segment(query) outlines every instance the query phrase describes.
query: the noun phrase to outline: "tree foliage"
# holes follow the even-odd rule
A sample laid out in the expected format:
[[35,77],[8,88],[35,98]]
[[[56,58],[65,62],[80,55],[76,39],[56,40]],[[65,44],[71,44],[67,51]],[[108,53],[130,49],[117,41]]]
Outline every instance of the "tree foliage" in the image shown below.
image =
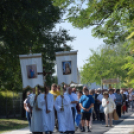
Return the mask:
[[121,0],[75,0],[65,0],[67,1],[61,0],[52,0],[54,1],[54,5],[58,5],[60,8],[68,10],[67,11],[67,20],[72,23],[73,26],[81,29],[83,28],[87,28],[93,26],[94,26],[93,31],[92,30],[93,34],[94,37],[103,38],[105,43],[110,45],[114,45],[119,43],[124,42],[129,33],[128,29],[129,25],[129,22],[133,21],[134,16],[133,11],[134,13],[133,6],[134,8],[134,4],[133,0],[127,0],[129,1]]
[[[19,54],[27,54],[29,53],[29,49],[31,46],[33,54],[34,53],[40,53],[40,51],[43,55],[43,66],[45,66],[46,71],[50,71],[49,70],[53,73],[54,72],[53,68],[54,64],[53,62],[55,59],[55,52],[63,50],[62,44],[68,42],[66,41],[71,41],[75,38],[69,36],[68,32],[64,29],[63,29],[59,31],[54,31],[53,28],[55,27],[56,23],[59,23],[61,19],[62,13],[61,9],[58,7],[53,6],[52,1],[50,0],[40,0],[42,1],[34,0],[11,0],[13,1],[7,0],[1,0],[0,3],[0,38],[0,88],[17,90],[22,88],[21,79],[20,67],[19,62]],[[51,76],[47,76],[47,81],[49,84],[53,81],[52,80]]]
[[[87,60],[87,63],[85,64],[84,65],[81,72],[82,78],[82,82],[85,83],[91,83],[96,82],[97,84],[101,84],[101,80],[105,78],[105,79],[112,78],[120,78],[123,82],[127,75],[127,70],[121,69],[121,65],[122,66],[126,63],[125,56],[126,55],[122,55],[122,50],[126,49],[125,48],[116,48],[104,46],[102,47],[101,47],[99,51],[95,51],[91,50],[92,54]],[[116,51],[117,49],[118,49],[118,51]]]

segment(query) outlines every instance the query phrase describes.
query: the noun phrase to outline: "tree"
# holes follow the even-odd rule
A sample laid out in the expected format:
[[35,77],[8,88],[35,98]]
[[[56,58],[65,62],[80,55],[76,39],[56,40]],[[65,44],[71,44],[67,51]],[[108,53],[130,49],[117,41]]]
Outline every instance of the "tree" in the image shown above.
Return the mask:
[[[11,0],[13,1],[5,0],[1,0],[0,3],[0,15],[1,13],[0,20],[0,64],[0,84],[1,88],[5,89],[9,89],[18,90],[22,88],[21,83],[21,77],[19,61],[19,54],[24,54],[29,53],[29,48],[32,48],[32,52],[35,53],[40,53],[40,51],[43,55],[43,66],[45,66],[46,70],[46,71],[51,70],[52,74],[54,72],[53,67],[54,66],[53,62],[55,59],[55,52],[63,50],[61,46],[62,44],[68,42],[66,41],[71,41],[75,38],[69,36],[68,32],[64,29],[63,29],[59,31],[54,31],[55,24],[60,22],[62,14],[62,10],[57,7],[53,6],[52,1],[50,0],[40,0],[42,1],[34,0],[29,0],[25,1],[21,0]],[[51,76],[47,77],[47,81],[50,85],[52,80],[51,81],[50,77]],[[45,47],[42,46],[45,44]]]
[[134,15],[134,9],[133,11],[134,4],[133,0],[127,0],[129,1],[121,0],[88,0],[90,1],[84,0],[65,0],[67,1],[59,0],[52,0],[54,1],[54,5],[58,6],[63,9],[67,10],[67,20],[72,23],[73,26],[80,29],[89,27],[94,26],[93,31],[93,35],[94,37],[103,38],[105,43],[111,45],[116,45],[116,44],[124,42],[126,38],[123,37],[127,37],[129,33],[128,28],[129,27],[128,23],[133,21]]
[[105,78],[105,79],[112,78],[120,78],[123,82],[126,77],[127,77],[126,72],[127,74],[127,71],[123,69],[121,69],[121,65],[122,66],[126,63],[125,56],[126,55],[122,55],[122,51],[126,49],[124,48],[120,49],[119,47],[117,48],[114,47],[104,46],[100,48],[100,51],[95,51],[91,50],[92,54],[92,56],[87,59],[87,63],[85,64],[84,65],[81,71],[82,81],[84,83],[91,83],[96,82],[97,84],[101,84],[101,80]]
[[126,81],[128,81],[127,83],[130,85],[134,84],[133,77],[133,54],[131,54],[134,49],[134,26],[133,28],[134,20],[134,1],[132,0],[87,0],[65,0],[67,1],[59,0],[52,0],[54,1],[54,5],[58,5],[60,8],[68,10],[67,11],[67,20],[72,23],[73,26],[80,29],[94,26],[92,32],[93,37],[102,38],[104,43],[107,45],[115,46],[116,45],[121,45],[126,46],[126,51],[128,51],[128,53],[126,56],[126,64],[121,68],[127,70],[127,75],[128,77]]

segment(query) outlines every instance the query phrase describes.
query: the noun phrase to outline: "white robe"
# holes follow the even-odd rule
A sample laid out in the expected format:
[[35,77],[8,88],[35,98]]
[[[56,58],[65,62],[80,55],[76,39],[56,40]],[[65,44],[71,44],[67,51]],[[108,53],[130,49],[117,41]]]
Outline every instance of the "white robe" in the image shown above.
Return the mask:
[[38,100],[38,98],[43,94],[38,95],[36,103],[35,100],[35,96],[37,95],[33,94],[30,98],[30,104],[32,108],[32,112],[31,125],[31,131],[34,132],[43,132],[43,127],[42,126],[43,122],[42,117],[42,110],[37,110],[36,107]]
[[[113,113],[114,109],[116,109],[116,106],[114,101],[110,98],[109,97],[107,101],[104,97],[102,100],[102,105],[104,108],[104,112],[105,114],[112,113]],[[109,102],[107,105],[108,100]]]
[[55,122],[54,107],[54,98],[52,94],[48,93],[47,96],[47,107],[49,111],[50,109],[50,113],[46,113],[46,100],[44,98],[45,94],[42,94],[38,99],[38,106],[42,111],[43,125],[42,123],[44,132],[47,131],[53,131],[54,129]]
[[67,96],[69,95],[64,94],[63,104],[64,108],[64,111],[61,111],[60,109],[62,106],[62,100],[61,96],[58,96],[56,99],[55,103],[55,107],[57,111],[58,122],[59,128],[59,132],[74,131],[75,131],[73,119],[71,108],[71,102],[69,97]]

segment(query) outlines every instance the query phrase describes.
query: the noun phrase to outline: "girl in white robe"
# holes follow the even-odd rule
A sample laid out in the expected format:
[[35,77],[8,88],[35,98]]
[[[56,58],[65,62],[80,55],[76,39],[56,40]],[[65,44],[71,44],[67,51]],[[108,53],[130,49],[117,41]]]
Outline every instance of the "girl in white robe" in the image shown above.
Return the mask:
[[[67,96],[69,95],[64,94],[64,95],[63,99],[61,95],[57,97],[55,103],[55,107],[57,111],[58,120],[59,130],[60,133],[66,133],[64,132],[69,133],[74,133],[75,129],[73,119],[71,108],[71,102],[69,97]],[[63,104],[64,110],[61,109],[62,107]]]

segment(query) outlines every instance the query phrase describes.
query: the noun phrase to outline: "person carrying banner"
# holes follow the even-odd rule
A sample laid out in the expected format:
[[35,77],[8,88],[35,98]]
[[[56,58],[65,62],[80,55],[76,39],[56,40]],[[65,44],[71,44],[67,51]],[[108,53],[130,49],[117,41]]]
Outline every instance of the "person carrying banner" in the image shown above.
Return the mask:
[[64,132],[74,134],[75,129],[73,119],[71,108],[71,102],[69,97],[68,94],[64,94],[62,95],[61,95],[57,97],[55,103],[55,107],[57,111],[58,123],[59,128],[58,129],[60,133],[66,133]]
[[42,124],[43,124],[42,116],[42,112],[41,109],[38,108],[38,98],[43,94],[37,95],[39,94],[39,90],[38,89],[36,93],[34,88],[33,90],[33,94],[31,96],[29,102],[30,100],[30,106],[32,107],[32,111],[31,124],[31,130],[33,134],[42,134],[43,130]]
[[41,114],[43,121],[42,128],[43,126],[43,132],[45,132],[45,134],[49,134],[47,133],[50,132],[50,134],[52,134],[52,133],[54,129],[55,122],[54,109],[54,99],[53,95],[49,93],[49,87],[47,86],[45,86],[45,94],[40,94],[42,95],[38,96],[38,109],[39,107],[42,111]]

